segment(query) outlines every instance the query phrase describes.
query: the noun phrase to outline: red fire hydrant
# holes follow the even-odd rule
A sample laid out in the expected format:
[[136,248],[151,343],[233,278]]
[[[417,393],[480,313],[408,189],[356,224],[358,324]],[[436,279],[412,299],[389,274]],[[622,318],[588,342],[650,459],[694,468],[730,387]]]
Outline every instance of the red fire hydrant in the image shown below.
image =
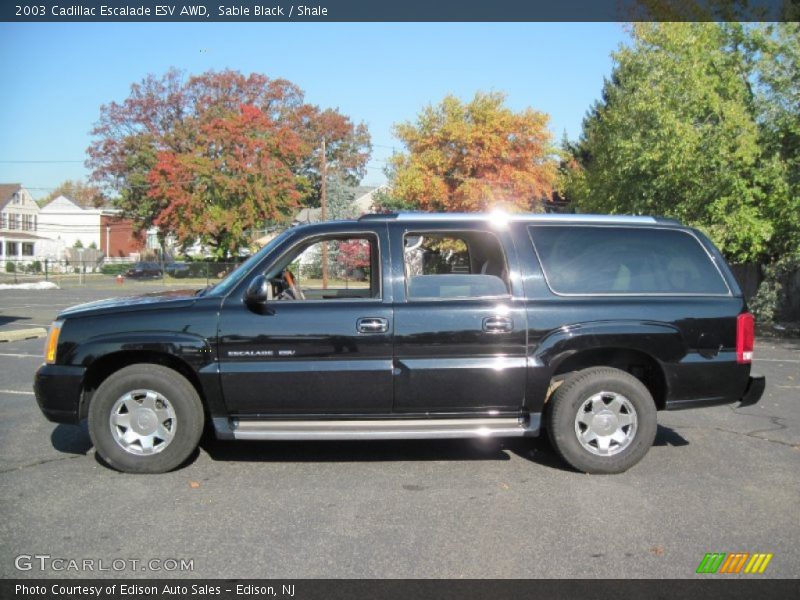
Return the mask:
[[119,284],[123,284],[124,282],[124,278],[122,274],[118,274],[116,278],[116,283]]

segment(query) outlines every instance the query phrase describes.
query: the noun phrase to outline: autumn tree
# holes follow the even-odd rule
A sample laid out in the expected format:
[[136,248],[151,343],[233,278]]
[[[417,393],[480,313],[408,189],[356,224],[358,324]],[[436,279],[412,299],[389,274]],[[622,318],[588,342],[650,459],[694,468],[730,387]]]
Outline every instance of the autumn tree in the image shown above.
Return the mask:
[[235,114],[222,113],[219,117],[196,124],[191,146],[178,150],[165,150],[158,153],[156,163],[148,174],[148,197],[165,204],[154,221],[155,225],[174,234],[181,243],[197,240],[211,246],[216,257],[227,258],[248,244],[247,232],[259,227],[266,221],[275,223],[286,222],[299,205],[302,194],[293,170],[303,150],[303,144],[299,135],[285,123],[279,122],[254,106],[243,105]]
[[75,201],[82,206],[89,207],[95,207],[103,205],[105,200],[99,188],[80,180],[65,180],[54,189],[44,198],[38,201],[39,206],[44,206],[56,198],[62,195]]
[[[150,75],[132,86],[130,94],[122,103],[113,102],[101,107],[99,120],[92,131],[93,140],[88,152],[87,166],[92,169],[92,179],[140,230],[158,226],[162,239],[172,225],[175,212],[169,204],[175,199],[155,184],[163,184],[167,165],[182,172],[187,179],[206,175],[201,171],[195,173],[188,157],[209,142],[212,131],[229,128],[240,133],[243,119],[251,126],[270,126],[262,135],[268,140],[276,130],[291,134],[292,159],[286,164],[294,179],[291,207],[299,203],[316,205],[319,197],[319,155],[322,138],[326,140],[328,163],[349,179],[356,180],[362,176],[370,153],[369,136],[365,127],[333,109],[323,109],[305,102],[303,91],[291,82],[258,74],[245,75],[236,71],[209,72],[187,78],[178,70],[171,70],[161,77]],[[206,202],[185,204],[198,211],[203,206],[212,206],[218,200],[211,195],[219,190],[219,185],[206,194],[199,185],[190,193]],[[254,226],[263,227],[271,216],[282,214],[289,206],[262,208],[266,211],[252,219]],[[222,241],[218,230],[208,230],[203,235]],[[248,196],[237,195],[242,204],[252,204]],[[241,207],[244,212],[256,212],[256,205]],[[272,199],[288,198],[281,189]],[[187,221],[197,221],[199,215],[186,215]],[[257,161],[250,166],[250,175],[255,175]],[[250,109],[258,110],[264,118],[257,118]],[[241,238],[236,231],[230,231],[233,240]],[[157,165],[161,175],[150,177]],[[245,177],[239,163],[237,176]],[[225,164],[225,158],[219,155],[218,161]],[[257,139],[256,131],[247,134]],[[236,144],[223,146],[226,151]],[[200,160],[198,170],[206,165]],[[231,156],[232,164],[239,158]]]
[[440,104],[426,107],[413,123],[407,122],[395,126],[395,134],[407,148],[407,152],[393,154],[387,173],[392,190],[378,201],[383,205],[418,208],[427,211],[480,211],[499,205],[521,210],[538,210],[541,199],[550,195],[555,178],[556,165],[552,155],[551,135],[547,128],[548,116],[529,108],[516,113],[505,105],[504,93],[478,93],[466,104],[453,96],[446,96]]

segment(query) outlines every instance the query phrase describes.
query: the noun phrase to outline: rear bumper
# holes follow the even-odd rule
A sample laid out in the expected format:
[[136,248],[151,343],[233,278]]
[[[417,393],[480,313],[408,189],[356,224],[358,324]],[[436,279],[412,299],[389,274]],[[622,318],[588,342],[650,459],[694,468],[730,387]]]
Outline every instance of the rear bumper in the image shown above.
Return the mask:
[[749,377],[744,393],[740,398],[724,396],[675,400],[667,400],[665,408],[668,410],[680,410],[730,404],[738,401],[740,407],[753,405],[759,401],[765,389],[765,378],[763,375],[752,373]]
[[765,389],[765,376],[760,374],[751,374],[749,378],[748,384],[739,406],[749,406],[758,402],[762,396]]
[[38,370],[35,377],[34,388],[36,399],[40,409],[48,420],[59,423],[76,424],[80,419],[79,415],[81,388],[86,369],[82,367],[44,364]]

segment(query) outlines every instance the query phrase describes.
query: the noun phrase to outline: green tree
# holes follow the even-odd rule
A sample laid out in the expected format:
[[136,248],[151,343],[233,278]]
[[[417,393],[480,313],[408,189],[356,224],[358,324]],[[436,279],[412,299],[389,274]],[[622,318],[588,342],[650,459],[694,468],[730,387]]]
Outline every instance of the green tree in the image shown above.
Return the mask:
[[331,220],[337,220],[352,219],[358,217],[358,209],[354,203],[355,195],[352,187],[348,185],[344,178],[338,171],[328,175],[327,193],[328,207],[328,218]]
[[759,122],[762,128],[761,142],[765,151],[777,165],[784,179],[784,186],[775,190],[773,201],[768,204],[774,231],[770,252],[774,258],[800,252],[800,22],[787,22],[759,26],[752,31],[753,47],[758,50],[756,67],[756,105]]
[[614,53],[615,65],[610,79],[604,85],[602,97],[585,118],[582,137],[572,151],[577,164],[562,181],[580,209],[589,212],[670,215],[705,230],[732,260],[749,260],[769,254],[776,231],[774,217],[777,204],[786,203],[785,170],[775,155],[764,148],[753,84],[755,59],[751,31],[743,24],[697,23],[639,23],[632,26],[633,43]]

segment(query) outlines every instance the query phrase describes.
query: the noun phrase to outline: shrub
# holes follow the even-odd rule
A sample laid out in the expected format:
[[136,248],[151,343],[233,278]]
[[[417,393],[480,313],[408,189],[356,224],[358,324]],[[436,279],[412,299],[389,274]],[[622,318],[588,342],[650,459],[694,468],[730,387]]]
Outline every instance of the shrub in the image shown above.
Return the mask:
[[101,267],[101,273],[107,275],[111,275],[115,276],[123,273],[130,269],[133,263],[109,263],[105,264]]
[[755,296],[750,302],[750,309],[759,321],[765,323],[771,323],[783,317],[791,318],[792,302],[791,296],[798,293],[798,290],[792,290],[791,280],[800,270],[800,251],[793,254],[786,255],[769,265],[765,267],[765,276],[759,287]]

